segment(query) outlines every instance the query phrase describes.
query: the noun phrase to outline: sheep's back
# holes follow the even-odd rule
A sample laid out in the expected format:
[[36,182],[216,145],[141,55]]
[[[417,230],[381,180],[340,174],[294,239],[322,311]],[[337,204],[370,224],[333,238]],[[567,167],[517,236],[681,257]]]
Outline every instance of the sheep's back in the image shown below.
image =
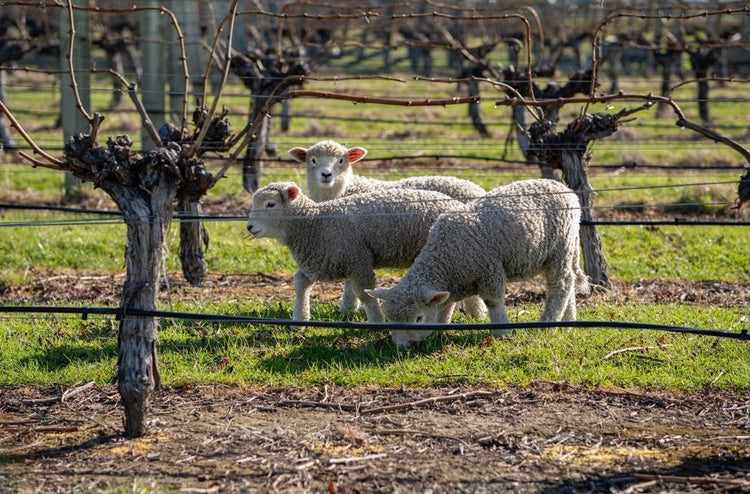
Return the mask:
[[425,190],[430,190],[442,193],[462,202],[466,202],[484,196],[486,192],[481,186],[470,181],[450,176],[418,176],[414,177],[410,177],[393,182],[394,186]]
[[412,189],[439,192],[464,203],[482,196],[487,192],[480,186],[470,181],[450,176],[417,176],[391,181],[381,180],[353,174],[349,177],[349,182],[346,189],[345,195],[356,195],[386,189]]
[[494,189],[481,198],[471,201],[462,208],[441,215],[432,228],[424,249],[414,264],[430,276],[439,279],[470,280],[496,270],[500,265],[505,276],[510,280],[527,278],[539,272],[542,267],[557,262],[562,262],[557,256],[570,252],[571,231],[577,243],[580,217],[580,208],[577,197],[571,190],[556,181],[542,179],[522,181]]
[[355,220],[350,223],[353,229],[351,234],[374,254],[375,267],[406,267],[411,264],[425,243],[432,225],[441,213],[461,206],[461,203],[437,192],[408,189],[393,189],[391,190],[378,190],[365,194],[352,195],[345,198],[347,216]]
[[568,187],[554,180],[542,179],[521,181],[494,189],[484,197],[471,202],[469,207],[478,212],[478,220],[484,238],[488,238],[490,246],[495,244],[497,253],[502,260],[506,274],[509,279],[524,278],[534,275],[544,265],[564,262],[559,257],[570,252],[571,242],[579,242],[580,204],[578,198]]

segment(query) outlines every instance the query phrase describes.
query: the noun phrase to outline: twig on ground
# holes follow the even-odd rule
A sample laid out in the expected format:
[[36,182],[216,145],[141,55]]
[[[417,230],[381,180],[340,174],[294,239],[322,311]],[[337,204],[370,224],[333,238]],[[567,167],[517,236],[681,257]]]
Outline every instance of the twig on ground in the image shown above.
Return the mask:
[[333,458],[329,459],[329,464],[346,464],[350,463],[368,461],[386,457],[387,455],[384,453],[377,453],[379,454],[374,454],[357,457]]
[[376,435],[408,435],[438,439],[442,439],[451,440],[463,444],[465,447],[470,445],[458,437],[410,429],[368,429],[367,432]]
[[95,386],[95,382],[92,381],[78,387],[69,389],[57,396],[46,398],[26,400],[21,401],[23,404],[29,406],[35,406],[50,405],[58,402],[62,402],[87,390]]
[[750,488],[750,481],[739,479],[693,476],[662,475],[658,474],[644,474],[636,473],[631,476],[635,479],[645,481],[685,483],[704,485],[714,485],[728,487],[741,487]]
[[650,350],[658,349],[664,347],[671,345],[660,345],[658,346],[652,346],[630,347],[624,348],[612,351],[602,358],[602,360],[607,360],[615,356],[620,354],[629,352],[642,351],[646,352]]
[[406,403],[363,409],[358,410],[360,415],[367,415],[411,408],[427,404],[442,403],[480,396],[490,396],[494,393],[479,390],[453,395],[449,395],[433,397]]

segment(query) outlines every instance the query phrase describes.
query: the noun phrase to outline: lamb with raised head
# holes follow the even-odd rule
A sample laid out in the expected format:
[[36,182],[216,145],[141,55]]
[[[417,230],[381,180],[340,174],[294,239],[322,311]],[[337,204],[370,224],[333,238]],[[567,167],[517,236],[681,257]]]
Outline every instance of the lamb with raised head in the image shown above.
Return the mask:
[[378,301],[363,291],[375,286],[375,268],[397,268],[408,267],[418,255],[427,238],[431,225],[441,213],[463,205],[439,192],[407,189],[370,192],[318,203],[303,194],[294,182],[269,184],[255,193],[247,224],[248,231],[256,238],[268,237],[276,239],[288,248],[299,268],[294,276],[295,296],[293,320],[310,320],[309,295],[315,281],[349,280],[355,293],[362,300],[369,322],[383,321]]
[[[482,187],[470,181],[450,176],[416,176],[393,181],[379,180],[355,174],[351,165],[360,160],[367,154],[367,149],[360,147],[348,148],[334,140],[321,140],[309,148],[295,147],[289,150],[290,157],[306,165],[307,187],[309,197],[318,202],[331,200],[339,197],[369,192],[380,189],[393,188],[403,188],[439,191],[463,203],[483,196],[486,192]],[[342,304],[340,310],[344,312],[358,308],[358,301],[347,282],[345,283]],[[470,298],[464,302],[464,309],[476,317],[481,317],[486,310],[481,300]]]
[[487,192],[480,186],[470,181],[450,176],[419,176],[390,181],[375,179],[355,174],[351,165],[360,160],[367,154],[367,149],[360,147],[348,148],[334,140],[324,140],[318,142],[309,148],[295,147],[289,150],[290,156],[297,161],[306,164],[308,196],[317,202],[325,201],[348,195],[364,193],[381,188],[407,188],[437,191],[464,202],[483,196]]
[[[546,301],[541,321],[576,320],[576,289],[583,293],[589,290],[588,281],[579,264],[579,239],[580,203],[574,192],[556,180],[536,179],[517,182],[491,190],[487,195],[441,215],[431,229],[427,242],[409,270],[396,286],[390,289],[367,290],[368,295],[382,299],[382,310],[387,321],[415,323],[448,323],[454,302],[473,294],[479,295],[487,305],[492,322],[509,323],[504,304],[506,282],[528,279],[538,274],[544,274],[547,285]],[[400,348],[417,345],[430,334],[432,330],[392,330],[393,338]],[[504,336],[506,330],[494,330],[493,336]]]

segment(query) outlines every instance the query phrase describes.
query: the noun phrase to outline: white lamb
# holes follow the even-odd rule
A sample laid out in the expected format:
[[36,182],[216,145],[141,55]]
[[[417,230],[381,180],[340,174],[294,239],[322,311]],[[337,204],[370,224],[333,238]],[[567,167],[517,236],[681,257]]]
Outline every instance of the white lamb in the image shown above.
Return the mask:
[[[545,179],[520,181],[494,189],[484,197],[470,202],[461,208],[441,215],[432,227],[427,242],[407,273],[393,289],[366,290],[368,294],[383,300],[382,307],[386,320],[413,323],[448,323],[455,301],[473,294],[479,295],[487,304],[492,322],[509,323],[504,304],[506,282],[529,279],[541,272],[546,278],[548,294],[541,321],[576,320],[576,289],[582,292],[589,291],[588,280],[579,265],[579,239],[580,203],[574,192],[557,181]],[[393,337],[400,349],[419,344],[432,330],[393,330]],[[493,336],[504,336],[506,330],[494,330]]]
[[256,238],[267,237],[274,238],[287,247],[299,267],[294,277],[296,295],[293,314],[294,320],[310,320],[309,294],[315,281],[349,280],[355,293],[362,300],[369,322],[379,322],[383,320],[378,301],[363,291],[375,286],[374,269],[383,267],[398,268],[410,266],[426,241],[431,226],[440,213],[463,205],[439,192],[407,189],[387,191],[383,190],[317,203],[304,195],[294,182],[269,184],[255,193],[252,210],[248,218],[247,229]]
[[[306,163],[308,196],[317,202],[331,200],[339,197],[369,192],[380,189],[393,188],[405,188],[438,191],[464,203],[482,196],[487,192],[482,187],[470,181],[450,176],[420,176],[391,181],[379,180],[355,174],[351,165],[360,160],[367,154],[367,149],[360,147],[348,148],[334,140],[324,140],[318,142],[309,148],[295,147],[289,150],[290,156],[299,162]],[[347,282],[345,283],[341,309],[342,313],[357,308],[359,302]],[[464,308],[475,317],[480,317],[487,311],[480,299],[470,298],[464,302]]]

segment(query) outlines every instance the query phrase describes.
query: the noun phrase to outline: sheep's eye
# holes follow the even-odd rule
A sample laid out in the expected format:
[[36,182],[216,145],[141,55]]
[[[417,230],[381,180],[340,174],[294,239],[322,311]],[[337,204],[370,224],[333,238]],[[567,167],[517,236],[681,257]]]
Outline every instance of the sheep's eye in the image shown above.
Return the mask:
[[314,166],[318,163],[317,162],[316,158],[312,157],[310,161],[313,166]]
[[420,315],[417,315],[415,319],[415,323],[422,323],[424,321],[424,317],[421,313]]
[[344,162],[343,158],[339,158],[338,164],[341,165],[345,164],[344,163]]
[[266,209],[274,208],[276,205],[276,203],[272,201],[268,201],[265,206]]

